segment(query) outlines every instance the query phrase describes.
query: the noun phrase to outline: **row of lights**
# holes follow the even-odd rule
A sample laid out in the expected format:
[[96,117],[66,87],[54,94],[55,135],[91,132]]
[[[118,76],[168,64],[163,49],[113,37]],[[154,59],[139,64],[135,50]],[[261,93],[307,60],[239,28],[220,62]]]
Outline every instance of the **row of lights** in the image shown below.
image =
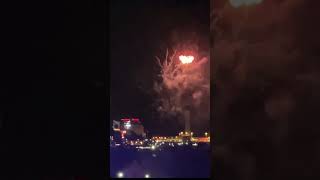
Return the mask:
[[[184,134],[188,135],[190,133],[186,132],[180,132],[179,135],[183,135]],[[193,132],[191,132],[191,135],[193,135]]]
[[[157,140],[163,140],[172,139],[176,139],[179,137],[177,136],[173,137],[154,137],[151,139],[156,139],[156,142],[160,142]],[[206,131],[204,135],[206,136],[204,137],[208,137],[208,133]],[[180,136],[184,134],[184,132],[180,132],[179,135]],[[187,132],[185,132],[185,135],[189,135],[189,133]],[[193,132],[191,132],[190,135],[193,136]]]
[[[169,139],[174,139],[174,137],[155,137],[151,138],[154,139],[166,139],[164,140]],[[178,137],[176,136],[175,136],[176,139]]]
[[[183,133],[185,132],[180,132],[179,135],[184,135],[182,134],[189,135],[189,133],[187,132]],[[206,132],[203,134],[206,136],[208,136],[208,133]],[[190,132],[191,136],[195,133],[191,132],[191,134]],[[176,135],[176,137],[177,137],[177,136]]]
[[[178,138],[178,136],[172,137],[158,137],[156,136],[151,139],[171,139]],[[182,134],[189,135],[189,133],[187,132],[180,132],[179,135],[184,135]],[[206,132],[203,134],[206,136],[208,136],[208,133]],[[192,132],[190,133],[191,137],[194,133]]]

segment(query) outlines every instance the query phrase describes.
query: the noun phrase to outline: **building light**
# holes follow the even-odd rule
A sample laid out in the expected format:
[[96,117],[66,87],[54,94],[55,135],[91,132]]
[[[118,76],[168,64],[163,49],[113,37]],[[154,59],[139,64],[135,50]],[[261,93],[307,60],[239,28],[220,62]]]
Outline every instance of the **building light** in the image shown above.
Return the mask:
[[124,125],[125,129],[130,129],[131,127],[131,122],[129,121],[128,123],[127,121]]
[[140,122],[138,118],[132,118],[132,121],[138,123]]

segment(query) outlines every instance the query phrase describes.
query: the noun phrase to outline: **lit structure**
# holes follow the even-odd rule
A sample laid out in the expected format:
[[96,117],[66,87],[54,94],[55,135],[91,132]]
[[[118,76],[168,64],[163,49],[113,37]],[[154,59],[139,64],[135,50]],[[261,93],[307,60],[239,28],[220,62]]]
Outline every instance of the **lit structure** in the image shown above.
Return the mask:
[[145,138],[146,134],[144,131],[144,127],[143,126],[138,118],[124,118],[120,120],[122,121],[113,121],[113,128],[114,132],[119,132],[121,136],[121,139],[129,138],[130,139],[135,139],[139,137],[141,138]]
[[207,136],[203,137],[195,137],[193,136],[193,132],[187,133],[189,132],[181,132],[180,131],[179,136],[169,137],[162,137],[156,136],[152,138],[154,140],[159,143],[163,142],[172,143],[185,143],[189,142],[196,143],[210,143],[210,137]]
[[[190,123],[190,109],[189,109],[190,107],[188,105],[184,107],[184,111],[183,111],[185,122],[185,132],[189,133],[191,132]],[[181,55],[180,54],[179,59],[181,63],[184,67],[185,68],[189,67],[187,66],[185,66],[192,63],[194,59],[194,56],[190,55]]]
[[185,124],[185,131],[186,133],[190,133],[190,111],[189,110],[185,110],[184,112]]
[[114,132],[117,132],[119,141],[116,141],[116,135],[110,136],[111,143],[113,147],[124,145],[134,146],[140,150],[145,149],[149,149],[154,151],[158,149],[159,146],[166,144],[173,147],[176,145],[187,145],[198,146],[198,143],[206,143],[206,144],[210,143],[210,138],[209,133],[205,132],[203,137],[195,137],[193,132],[187,129],[189,131],[184,131],[180,132],[177,136],[156,136],[149,139],[136,137],[134,138],[130,138],[131,134],[135,134],[140,131],[137,127],[142,126],[139,119],[122,119],[120,123],[120,128],[114,126]]

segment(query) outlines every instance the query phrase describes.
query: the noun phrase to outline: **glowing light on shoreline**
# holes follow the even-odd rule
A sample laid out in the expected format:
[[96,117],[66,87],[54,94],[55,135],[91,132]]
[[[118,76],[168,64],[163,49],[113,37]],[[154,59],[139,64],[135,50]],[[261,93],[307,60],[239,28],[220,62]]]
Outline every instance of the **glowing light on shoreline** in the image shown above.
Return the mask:
[[118,178],[123,178],[124,176],[123,172],[118,172],[117,175]]

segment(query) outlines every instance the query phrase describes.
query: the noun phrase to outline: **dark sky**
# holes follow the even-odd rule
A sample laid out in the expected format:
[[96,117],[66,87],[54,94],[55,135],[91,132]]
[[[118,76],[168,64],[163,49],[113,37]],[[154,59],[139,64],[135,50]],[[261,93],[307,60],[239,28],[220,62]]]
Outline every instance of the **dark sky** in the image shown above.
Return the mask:
[[150,1],[141,0],[135,1],[112,0],[110,4],[110,65],[111,80],[110,90],[111,105],[110,120],[133,116],[141,118],[146,128],[150,131],[157,133],[160,131],[164,133],[176,133],[179,128],[177,124],[172,124],[166,131],[162,128],[158,127],[168,127],[155,120],[156,119],[152,114],[152,104],[155,97],[152,95],[152,87],[154,78],[159,71],[156,65],[155,56],[160,56],[164,54],[166,48],[172,48],[182,44],[187,46],[193,44],[198,46],[203,52],[208,53],[209,43],[209,1],[205,0],[172,0]]

